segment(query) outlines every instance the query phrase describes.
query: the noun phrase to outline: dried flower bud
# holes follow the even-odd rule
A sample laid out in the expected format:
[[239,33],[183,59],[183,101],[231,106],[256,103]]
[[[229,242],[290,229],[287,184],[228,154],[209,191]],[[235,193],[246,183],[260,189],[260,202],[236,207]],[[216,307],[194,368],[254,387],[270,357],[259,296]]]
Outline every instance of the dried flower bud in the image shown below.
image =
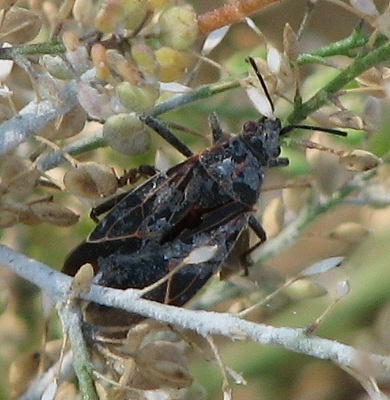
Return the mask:
[[94,272],[93,268],[91,264],[84,264],[77,272],[73,279],[71,286],[72,290],[73,290],[78,293],[87,293],[90,291],[92,280],[94,276]]
[[376,168],[383,163],[382,159],[378,157],[372,153],[364,150],[355,149],[355,150],[344,152],[340,155],[339,162],[345,169],[350,171],[361,172],[370,170]]
[[110,196],[115,193],[118,187],[117,178],[111,169],[103,165],[92,162],[88,162],[86,163],[81,163],[67,171],[64,177],[64,183],[68,190],[79,196],[91,199]]
[[108,144],[114,149],[120,153],[128,155],[138,155],[147,151],[150,146],[150,134],[143,123],[134,115],[124,114],[118,114],[109,118],[104,125],[103,130],[103,135]]
[[152,109],[159,95],[159,91],[155,85],[147,84],[141,87],[132,84],[128,82],[122,82],[116,86],[116,93],[121,103],[127,108],[132,111],[137,112],[142,112]]
[[107,55],[105,47],[99,43],[93,43],[91,50],[91,58],[95,68],[97,78],[104,81],[107,81],[111,74],[109,68]]
[[73,6],[72,13],[76,22],[77,22],[84,28],[91,28],[94,22],[95,8],[94,2],[91,0],[75,0]]
[[172,82],[178,80],[183,76],[190,64],[191,60],[188,54],[177,51],[169,47],[163,47],[155,51],[156,59],[158,63],[159,67],[159,80],[163,82]]
[[299,44],[298,39],[295,33],[292,29],[288,22],[285,26],[283,34],[283,45],[284,51],[288,58],[292,61],[296,61],[299,55]]
[[41,20],[37,14],[29,10],[15,6],[12,6],[5,14],[0,27],[0,42],[8,42],[12,44],[18,44],[25,43],[35,38],[38,34],[41,28]]
[[163,44],[177,50],[186,50],[193,45],[198,35],[198,26],[196,14],[192,7],[186,5],[184,6],[176,6],[166,9],[161,15],[159,21],[161,31],[160,36]]
[[129,30],[133,30],[139,27],[146,17],[148,10],[148,0],[122,0],[121,2],[123,6],[124,10],[123,20],[124,28]]
[[334,239],[341,240],[348,243],[355,243],[359,242],[366,237],[369,233],[369,229],[363,225],[359,223],[353,222],[347,222],[337,226],[335,230],[331,232],[329,236]]

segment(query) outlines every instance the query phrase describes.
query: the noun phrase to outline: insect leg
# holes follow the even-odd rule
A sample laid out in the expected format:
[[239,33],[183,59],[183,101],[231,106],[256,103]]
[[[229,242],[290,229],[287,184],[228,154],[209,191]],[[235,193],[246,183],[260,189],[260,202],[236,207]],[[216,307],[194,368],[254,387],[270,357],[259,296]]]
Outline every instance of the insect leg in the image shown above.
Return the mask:
[[128,194],[126,191],[125,193],[121,193],[110,199],[104,202],[93,208],[92,209],[90,213],[90,218],[97,223],[99,222],[98,216],[110,210]]
[[249,218],[248,223],[249,227],[253,230],[256,235],[260,239],[258,242],[246,249],[246,251],[240,256],[241,262],[244,268],[245,274],[246,275],[248,275],[248,267],[252,265],[252,261],[249,257],[250,253],[253,251],[264,242],[268,239],[267,238],[266,233],[261,225],[252,214]]
[[219,120],[216,113],[212,112],[209,116],[209,123],[211,130],[212,134],[213,144],[222,142],[223,140],[223,132],[220,125]]
[[249,217],[248,224],[250,227],[258,237],[260,240],[259,244],[267,240],[267,238],[266,233],[261,225],[253,215],[252,215]]
[[193,155],[193,152],[181,141],[165,126],[162,123],[162,122],[149,115],[145,114],[140,114],[139,119],[151,128],[157,133],[165,140],[169,143],[185,156],[189,157]]
[[288,158],[284,157],[281,157],[277,158],[269,160],[268,165],[268,167],[272,167],[270,168],[277,167],[282,167],[287,166],[289,165],[289,161]]

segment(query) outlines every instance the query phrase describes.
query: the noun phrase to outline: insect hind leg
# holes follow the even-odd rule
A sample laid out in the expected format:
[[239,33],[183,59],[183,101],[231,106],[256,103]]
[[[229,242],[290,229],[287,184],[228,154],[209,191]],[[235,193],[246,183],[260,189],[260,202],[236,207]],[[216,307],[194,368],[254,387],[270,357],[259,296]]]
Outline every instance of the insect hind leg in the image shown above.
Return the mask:
[[187,157],[193,156],[193,152],[181,141],[159,120],[149,115],[145,114],[141,114],[139,117],[140,120],[152,129],[175,148],[182,154]]
[[268,167],[272,167],[270,168],[277,167],[282,167],[287,166],[289,165],[289,161],[288,158],[284,157],[278,157],[280,158],[276,158],[269,160],[268,165]]

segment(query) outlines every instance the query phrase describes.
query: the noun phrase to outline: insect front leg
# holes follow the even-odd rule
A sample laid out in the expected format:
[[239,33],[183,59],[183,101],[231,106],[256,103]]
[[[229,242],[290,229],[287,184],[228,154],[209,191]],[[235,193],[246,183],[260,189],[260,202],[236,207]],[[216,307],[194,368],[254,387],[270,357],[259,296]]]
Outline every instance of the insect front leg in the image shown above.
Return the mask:
[[182,154],[187,157],[193,156],[193,152],[181,141],[164,125],[157,119],[149,115],[145,114],[141,114],[139,117],[140,120],[147,125],[157,133],[165,140],[169,143],[175,148]]

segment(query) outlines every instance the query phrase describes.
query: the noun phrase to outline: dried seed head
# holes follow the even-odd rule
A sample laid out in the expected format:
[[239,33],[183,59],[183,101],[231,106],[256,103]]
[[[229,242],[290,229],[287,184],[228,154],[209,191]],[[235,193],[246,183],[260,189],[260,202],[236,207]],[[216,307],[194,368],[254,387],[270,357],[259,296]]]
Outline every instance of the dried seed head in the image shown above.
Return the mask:
[[382,109],[380,100],[372,96],[366,96],[364,103],[364,109],[362,115],[364,123],[365,130],[369,136],[379,130],[383,120]]
[[88,52],[85,46],[80,45],[76,45],[72,50],[68,50],[65,54],[66,58],[71,65],[74,72],[77,76],[80,76],[87,71],[90,67],[90,61]]
[[166,9],[161,15],[159,20],[160,30],[161,28],[160,36],[162,43],[166,46],[168,46],[176,50],[186,50],[193,45],[198,35],[198,23],[196,14],[192,7],[188,5],[176,6]]
[[97,89],[88,84],[81,82],[79,82],[77,90],[78,100],[80,104],[90,117],[98,119],[105,119],[112,115],[112,110],[111,97],[108,93],[103,90],[101,92]]
[[61,56],[42,55],[39,60],[40,64],[55,78],[63,80],[73,79],[71,78],[75,75],[69,66]]
[[122,2],[119,0],[106,0],[103,4],[101,9],[98,12],[95,18],[95,28],[99,31],[103,33],[107,33],[114,32],[119,25],[123,17],[123,11],[124,13]]
[[79,196],[86,198],[93,199],[110,196],[115,193],[118,187],[117,178],[111,169],[103,165],[92,162],[77,164],[79,165],[68,170],[64,176],[64,183],[69,191]]
[[29,207],[23,204],[17,203],[10,204],[4,204],[0,209],[0,228],[7,228],[24,221],[28,217],[29,213]]
[[345,128],[343,129],[349,128],[353,129],[360,130],[364,129],[364,124],[361,117],[355,114],[348,110],[345,109],[334,113],[329,116],[329,122],[331,126],[336,126],[340,128]]
[[123,106],[127,108],[131,111],[138,112],[142,112],[150,110],[154,105],[159,95],[159,92],[156,86],[151,84],[147,84],[141,87],[132,84],[128,82],[122,82],[116,86],[115,90],[118,97]]
[[116,50],[107,50],[107,60],[110,68],[114,71],[125,80],[133,84],[137,84],[144,81],[141,73],[138,68],[133,62],[128,60]]
[[262,225],[267,234],[268,237],[272,237],[277,235],[283,228],[284,224],[284,206],[281,198],[279,197],[271,200],[267,205],[265,209],[263,214]]
[[291,26],[287,23],[285,26],[283,33],[283,44],[284,52],[291,61],[296,61],[299,55],[299,45],[298,38],[294,31],[292,30]]
[[40,172],[34,168],[31,162],[18,156],[14,155],[5,156],[3,160],[2,176],[2,185],[5,186],[6,190],[10,192],[20,194],[29,192],[35,187],[40,176]]
[[[260,58],[253,58],[259,71],[264,80],[268,91],[271,97],[276,93],[277,83],[277,79],[273,73],[271,72],[269,67],[267,63],[264,59]],[[254,71],[253,68],[250,68],[249,73],[251,80],[251,85],[256,88],[257,88],[258,92],[264,93],[260,85],[259,80]]]
[[188,370],[188,362],[183,353],[183,346],[165,341],[157,341],[144,346],[137,354],[136,363],[145,379],[157,387],[165,386],[178,389],[188,387],[192,384],[192,378]]
[[108,144],[114,149],[120,153],[128,155],[138,155],[147,151],[150,146],[150,134],[143,123],[134,115],[124,114],[117,114],[107,119],[103,128],[103,135]]
[[19,44],[28,42],[35,38],[38,34],[41,28],[41,20],[37,14],[29,10],[16,6],[12,6],[5,14],[1,23],[0,30],[0,42],[7,42],[13,44]]
[[177,51],[169,47],[163,47],[155,51],[156,60],[159,66],[159,80],[163,82],[172,82],[180,79],[184,74],[191,63],[191,58],[188,54]]
[[267,62],[270,72],[274,74],[277,79],[277,91],[280,92],[284,90],[286,86],[290,86],[293,81],[294,75],[293,70],[290,64],[289,60],[285,54],[283,54],[274,47],[269,47],[267,51]]
[[79,219],[79,215],[78,215],[69,209],[63,206],[47,201],[42,201],[30,205],[31,217],[31,221],[24,220],[23,223],[36,223],[36,221],[47,223],[58,226],[69,226],[73,225],[77,223]]
[[383,163],[382,159],[378,157],[372,153],[364,150],[355,149],[350,151],[344,152],[340,155],[339,159],[339,163],[348,171],[361,172],[370,170],[376,168]]
[[133,59],[137,65],[141,73],[146,77],[147,77],[153,81],[157,79],[158,66],[155,55],[152,49],[143,42],[134,42],[131,47],[131,55]]
[[85,110],[78,104],[67,112],[58,118],[55,124],[55,139],[63,139],[71,137],[81,132],[85,125],[87,117]]
[[353,222],[347,222],[337,226],[335,230],[331,232],[329,236],[334,239],[341,240],[348,243],[355,243],[359,242],[363,239],[370,233],[368,228],[363,225],[359,223]]

